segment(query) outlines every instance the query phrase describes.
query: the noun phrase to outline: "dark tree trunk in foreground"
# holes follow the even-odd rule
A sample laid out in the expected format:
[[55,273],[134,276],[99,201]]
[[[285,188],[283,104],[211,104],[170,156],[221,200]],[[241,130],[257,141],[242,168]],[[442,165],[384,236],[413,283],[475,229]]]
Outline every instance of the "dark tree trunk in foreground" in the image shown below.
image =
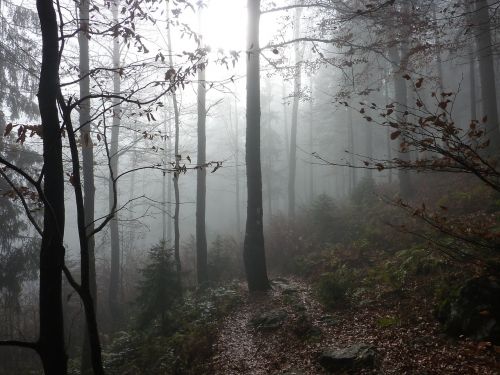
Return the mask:
[[63,245],[64,228],[65,224],[64,189],[64,175],[62,161],[62,146],[57,103],[58,85],[58,29],[56,15],[52,0],[37,0],[37,8],[40,21],[42,37],[42,63],[38,99],[43,132],[44,185],[43,189],[45,197],[43,233],[40,256],[40,275],[39,298],[40,331],[38,349],[46,375],[62,375],[67,373],[67,357],[65,349],[62,301],[62,275],[65,252]]
[[[205,219],[206,211],[206,168],[202,167],[197,169],[197,187],[196,210],[196,255],[197,277],[198,285],[203,285],[208,281],[207,266],[207,250],[206,227]],[[205,66],[198,71],[198,93],[197,108],[198,114],[197,125],[198,137],[197,154],[197,164],[201,166],[206,163],[206,98],[205,75]]]
[[262,183],[260,148],[260,98],[259,35],[260,7],[260,0],[248,0],[248,29],[247,52],[247,112],[246,149],[247,185],[248,200],[247,205],[247,216],[243,255],[249,291],[264,291],[269,289],[269,281],[267,276],[263,230]]
[[475,12],[474,23],[477,28],[475,31],[475,35],[481,85],[481,95],[483,108],[483,112],[482,116],[487,116],[487,136],[490,140],[490,149],[494,152],[498,152],[500,145],[499,116],[498,117],[497,99],[492,42],[491,27],[488,0],[475,0]]

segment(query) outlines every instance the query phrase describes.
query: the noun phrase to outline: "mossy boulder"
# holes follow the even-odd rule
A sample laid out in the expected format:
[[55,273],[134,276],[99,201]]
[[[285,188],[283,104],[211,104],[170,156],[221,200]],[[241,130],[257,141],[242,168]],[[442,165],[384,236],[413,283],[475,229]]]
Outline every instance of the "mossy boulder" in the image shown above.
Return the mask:
[[443,302],[438,311],[438,318],[442,323],[446,333],[456,336],[463,334],[475,340],[490,341],[496,345],[500,344],[500,283],[497,277],[485,276],[470,279],[453,295]]

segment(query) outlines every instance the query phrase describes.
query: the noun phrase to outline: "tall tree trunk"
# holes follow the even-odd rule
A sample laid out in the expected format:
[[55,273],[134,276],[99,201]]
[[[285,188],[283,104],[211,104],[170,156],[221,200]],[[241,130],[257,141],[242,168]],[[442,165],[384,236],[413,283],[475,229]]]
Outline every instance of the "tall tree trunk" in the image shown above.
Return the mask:
[[[236,98],[235,100],[235,123],[234,121],[235,127],[235,179],[236,195],[235,199],[236,213],[236,235],[237,243],[241,246],[241,224],[240,201],[240,187],[239,164],[239,129],[238,112]],[[230,113],[232,111],[230,107]]]
[[[297,138],[298,109],[299,105],[301,86],[301,76],[302,52],[300,44],[297,41],[294,46],[294,50],[296,70],[294,80],[294,94],[292,110],[290,146],[289,171],[288,190],[288,215],[290,220],[294,222],[295,216],[295,195],[296,173],[296,160]],[[302,8],[298,7],[296,11],[294,23],[294,39],[298,39],[300,36],[300,19],[302,11]]]
[[[179,144],[179,133],[180,119],[176,91],[175,87],[172,88],[172,98],[174,113],[175,136],[174,147],[175,167],[176,171],[173,178],[175,202],[174,225],[174,257],[176,266],[176,270],[179,276],[181,271],[180,250],[180,229],[179,225],[180,213],[180,199],[179,186],[178,182],[180,175],[178,172],[180,165]],[[172,53],[172,48],[170,22],[170,14],[169,3],[167,0],[167,36],[169,59],[169,64],[171,69],[174,69]],[[171,80],[175,80],[174,76]]]
[[247,59],[247,109],[246,146],[247,192],[248,196],[246,230],[243,254],[245,268],[249,291],[263,291],[270,288],[267,274],[264,243],[263,224],[262,185],[260,142],[260,62],[259,32],[260,10],[260,0],[248,0],[247,4],[248,14]]
[[[170,167],[172,164],[172,127],[171,112],[168,119],[168,137],[167,141],[168,155],[167,163]],[[173,231],[173,222],[172,217],[170,214],[170,208],[169,213],[167,220],[167,236],[169,247],[172,245]],[[169,205],[170,207],[172,200],[172,183],[173,179],[168,177],[167,186],[167,194]]]
[[[197,168],[197,187],[196,210],[196,255],[197,277],[198,285],[206,284],[208,280],[207,249],[206,226],[206,167]],[[197,164],[202,167],[206,162],[206,100],[205,63],[203,61],[198,69],[197,116],[197,136],[198,140],[197,151]]]
[[476,86],[475,60],[474,57],[474,49],[472,44],[469,51],[469,76],[470,98],[470,120],[477,120],[477,107]]
[[[393,75],[395,92],[397,119],[398,123],[405,121],[403,114],[407,109],[407,93],[406,80],[401,76],[404,74],[401,65],[402,57],[397,47],[391,47],[389,50],[390,57],[393,64]],[[411,198],[413,192],[409,171],[400,169],[398,172],[400,191],[401,198],[406,199]],[[408,152],[405,152],[398,146],[398,158],[406,162],[409,161],[409,156]],[[404,142],[404,138],[400,138],[398,143]],[[404,49],[403,54],[404,56]]]
[[62,145],[57,103],[57,98],[59,79],[58,25],[52,0],[36,0],[42,35],[42,61],[38,97],[39,107],[43,132],[44,185],[43,189],[45,198],[43,232],[40,256],[39,315],[40,330],[39,337],[39,351],[45,374],[50,375],[63,375],[67,373],[67,357],[65,349],[64,326],[64,320],[62,304],[62,275],[65,252],[63,245],[65,222],[64,189],[64,174],[62,160]]
[[488,0],[475,0],[475,7],[474,22],[477,27],[475,35],[477,50],[477,54],[479,61],[479,67],[481,86],[481,93],[483,109],[483,116],[487,116],[487,121],[486,125],[487,135],[490,140],[490,144],[489,149],[496,153],[500,147],[499,116],[498,117],[497,98],[492,43],[491,27]]
[[[88,99],[81,102],[80,106],[79,119],[80,128],[82,143],[82,162],[84,189],[84,220],[85,224],[87,241],[89,284],[91,295],[94,302],[94,308],[96,311],[97,299],[97,292],[95,262],[95,237],[87,235],[94,231],[94,211],[95,199],[93,143],[91,137],[91,127],[90,100]],[[89,0],[82,0],[79,5],[80,31],[78,37],[80,52],[79,60],[80,78],[80,98],[88,97],[90,93],[89,60],[89,36],[88,32],[89,28]],[[88,327],[84,328],[84,340],[82,353],[81,370],[82,374],[90,373],[92,368],[88,331]]]
[[[109,306],[112,318],[114,328],[117,328],[121,319],[121,311],[119,298],[120,294],[120,268],[121,263],[120,258],[120,243],[118,223],[118,213],[114,212],[114,217],[110,220],[111,262],[109,292]],[[113,99],[112,103],[113,107],[113,111],[109,159],[110,167],[110,178],[108,184],[109,210],[113,209],[114,202],[117,198],[116,183],[112,180],[117,177],[118,171],[119,154],[118,152],[120,127],[121,123],[121,104],[119,99]],[[112,58],[113,64],[113,92],[119,95],[121,91],[121,81],[119,72],[120,66],[120,42],[118,37],[113,38],[113,54]],[[119,0],[114,0],[112,6],[113,24],[119,24],[118,18]]]
[[354,127],[352,114],[352,110],[350,107],[347,109],[348,113],[348,120],[347,124],[348,128],[348,140],[349,162],[350,167],[349,170],[349,190],[348,194],[352,194],[353,191],[356,186],[357,180],[357,171],[354,165],[354,151],[355,153],[354,144]]
[[[167,180],[166,171],[163,171],[162,176],[162,191],[161,195],[162,209],[162,246],[163,252],[167,250],[167,201],[166,192]],[[167,148],[167,133],[168,135],[167,126],[167,120],[165,117],[164,128],[163,149],[163,154],[165,169],[169,168],[168,167],[167,160],[167,152],[169,151]]]
[[[384,94],[385,104],[388,105],[389,103],[389,90],[388,79],[389,71],[385,71],[384,88]],[[387,127],[387,160],[391,161],[392,157],[392,148],[390,134],[391,132],[390,127]],[[392,168],[387,169],[388,179],[388,183],[391,184],[392,182]]]
[[[436,34],[434,42],[437,49],[435,52],[436,60],[436,68],[438,75],[438,88],[440,93],[444,93],[444,79],[442,63],[441,50],[441,42],[439,37],[440,36]],[[436,13],[437,9],[436,8],[436,4],[433,4],[432,8],[433,14],[433,20],[436,24],[436,26],[438,22]]]
[[[267,193],[268,217],[270,222],[272,220],[273,210],[272,203],[273,197],[272,186],[273,169],[272,171],[273,162],[272,158],[273,147],[273,143],[270,137],[272,137],[271,116],[272,87],[271,83],[269,81],[266,86],[267,96],[266,102],[267,106],[266,114],[266,131],[268,135],[267,141],[269,146],[267,151],[265,166],[265,181]],[[266,137],[264,134],[264,138]]]
[[[309,103],[309,151],[311,154],[314,152],[313,147],[313,131],[314,123],[313,100],[313,76],[311,73],[310,79],[310,83],[311,97]],[[309,200],[312,205],[314,198],[314,164],[311,163],[309,167],[309,190],[310,196]]]
[[[167,207],[171,202],[171,178],[166,176],[168,175],[164,170],[162,177],[162,244],[164,252],[169,248],[168,244],[171,239],[171,222],[168,208]],[[167,105],[165,108],[164,134],[163,141],[163,156],[166,169],[170,168],[171,154],[170,134],[171,130],[170,112]]]
[[286,97],[285,82],[283,81],[282,85],[283,107],[283,121],[284,139],[285,147],[286,159],[289,160],[290,156],[289,146],[290,146],[289,136],[288,121],[288,112],[286,102]]

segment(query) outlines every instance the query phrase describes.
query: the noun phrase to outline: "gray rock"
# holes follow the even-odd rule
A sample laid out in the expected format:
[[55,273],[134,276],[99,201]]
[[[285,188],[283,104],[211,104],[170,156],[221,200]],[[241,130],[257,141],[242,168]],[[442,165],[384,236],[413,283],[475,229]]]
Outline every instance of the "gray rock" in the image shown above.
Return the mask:
[[476,340],[486,340],[491,341],[496,345],[500,344],[500,284],[497,278],[490,277],[478,277],[469,280],[460,288],[456,296],[446,301],[441,307],[438,312],[438,319],[443,323],[444,329],[447,333],[456,336],[463,334]]
[[361,344],[356,344],[340,349],[329,349],[322,352],[319,359],[319,363],[327,370],[331,372],[340,371],[346,371],[364,369],[371,369],[375,367],[377,356],[375,348],[367,344],[359,343]]
[[334,326],[338,324],[337,320],[332,316],[330,315],[323,315],[319,320],[320,322],[330,326]]
[[258,329],[263,330],[271,330],[276,329],[282,326],[288,315],[285,311],[277,309],[278,310],[273,310],[262,313],[253,317],[250,322],[252,326]]

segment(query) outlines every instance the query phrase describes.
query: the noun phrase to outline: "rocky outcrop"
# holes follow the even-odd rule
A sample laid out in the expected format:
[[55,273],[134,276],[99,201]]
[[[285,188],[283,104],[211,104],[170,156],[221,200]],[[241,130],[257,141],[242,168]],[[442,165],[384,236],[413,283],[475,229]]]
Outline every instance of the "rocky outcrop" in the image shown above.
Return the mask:
[[496,345],[500,344],[500,284],[498,278],[494,277],[486,277],[482,276],[468,280],[458,291],[455,296],[450,298],[443,303],[438,312],[438,319],[442,322],[445,332],[457,336],[463,334],[475,340],[490,341]]

